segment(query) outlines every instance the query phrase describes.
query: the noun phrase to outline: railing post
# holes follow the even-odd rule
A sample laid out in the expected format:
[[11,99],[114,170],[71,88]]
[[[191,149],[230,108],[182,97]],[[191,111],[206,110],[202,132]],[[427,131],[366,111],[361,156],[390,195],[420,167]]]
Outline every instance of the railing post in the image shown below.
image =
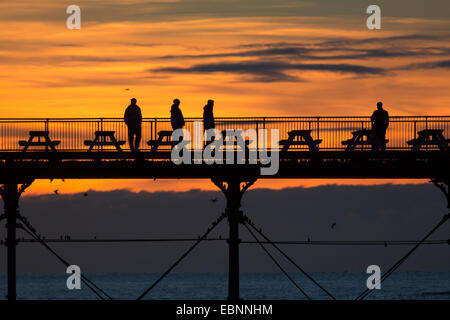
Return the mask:
[[320,117],[317,117],[317,139],[320,139]]
[[[48,117],[45,121],[44,128],[45,126],[45,130],[43,130],[49,132],[49,120]],[[48,147],[46,144],[45,149],[45,151],[48,152]]]
[[[100,118],[100,131],[103,131],[103,118]],[[103,143],[100,147],[100,151],[104,152],[103,151]],[[101,139],[103,140],[102,142],[106,141],[105,140],[105,137],[102,135]]]
[[414,139],[417,139],[417,122],[418,121],[414,120]]
[[259,120],[256,120],[256,141],[257,147],[256,145],[257,152],[259,149]]

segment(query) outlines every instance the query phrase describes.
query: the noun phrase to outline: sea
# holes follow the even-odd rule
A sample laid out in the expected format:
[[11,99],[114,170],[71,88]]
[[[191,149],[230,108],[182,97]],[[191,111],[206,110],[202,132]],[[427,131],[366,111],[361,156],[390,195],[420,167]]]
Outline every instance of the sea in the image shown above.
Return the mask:
[[[450,272],[396,272],[383,282],[380,289],[375,289],[364,299],[389,300],[450,300]],[[228,281],[228,273],[172,273],[165,278],[145,296],[145,299],[158,300],[223,300],[227,299]],[[66,283],[69,275],[59,274],[18,274],[17,279],[17,298],[27,300],[94,300],[99,298],[82,282],[80,289],[69,290]],[[241,298],[245,300],[301,300],[308,299],[281,273],[240,273],[240,290]],[[161,274],[157,273],[94,273],[96,274],[83,274],[114,299],[127,300],[134,300],[144,292]],[[353,300],[366,289],[368,275],[364,273],[348,272],[313,272],[309,275],[339,300]],[[312,300],[325,300],[331,298],[301,273],[289,274]],[[3,273],[0,277],[0,299],[5,299],[7,288],[7,278]]]

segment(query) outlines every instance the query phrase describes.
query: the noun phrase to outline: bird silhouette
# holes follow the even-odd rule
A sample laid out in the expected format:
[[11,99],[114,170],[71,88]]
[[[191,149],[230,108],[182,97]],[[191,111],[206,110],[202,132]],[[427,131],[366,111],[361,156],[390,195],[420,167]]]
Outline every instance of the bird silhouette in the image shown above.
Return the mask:
[[129,89],[131,88],[127,88],[123,90],[128,91],[131,90]]
[[57,196],[59,193],[57,192],[59,192],[57,188],[55,191],[54,189],[54,192]]
[[336,226],[336,222],[333,222],[331,226],[331,229],[334,229]]
[[88,196],[88,193],[84,193],[83,196],[86,197]]
[[211,199],[211,200],[214,204],[218,199],[217,196],[216,198]]

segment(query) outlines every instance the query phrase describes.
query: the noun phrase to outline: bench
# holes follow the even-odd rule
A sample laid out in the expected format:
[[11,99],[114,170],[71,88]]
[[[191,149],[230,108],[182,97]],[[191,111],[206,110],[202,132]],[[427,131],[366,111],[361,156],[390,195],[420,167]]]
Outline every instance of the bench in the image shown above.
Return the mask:
[[[29,131],[29,135],[30,135],[29,139],[27,141],[23,140],[18,141],[19,146],[23,146],[24,147],[22,151],[25,152],[27,151],[29,147],[36,146],[41,146],[46,147],[46,151],[49,147],[52,151],[52,152],[56,152],[56,150],[55,146],[59,145],[61,141],[57,140],[53,141],[49,138],[49,131]],[[38,140],[39,141],[33,141],[37,136]],[[45,140],[41,140],[42,137]]]
[[92,149],[96,146],[100,147],[107,146],[114,146],[119,152],[123,152],[121,146],[125,144],[127,142],[123,141],[118,141],[115,137],[115,131],[96,131],[94,140],[86,140],[84,141],[84,145],[89,146],[88,152],[92,151]]
[[279,145],[282,146],[281,152],[285,152],[292,146],[308,146],[309,151],[319,151],[318,145],[323,141],[319,139],[315,141],[311,136],[311,130],[293,130],[288,133],[288,139],[279,141]]
[[418,151],[424,146],[428,147],[429,146],[434,146],[438,147],[442,151],[449,151],[450,149],[449,147],[450,139],[446,139],[443,135],[444,129],[426,129],[418,132],[418,138],[407,141],[407,144],[412,146],[412,151]]
[[387,139],[384,140],[384,144],[381,143],[376,135],[375,135],[373,130],[365,129],[352,132],[353,137],[350,139],[342,141],[342,145],[346,146],[346,151],[354,151],[357,146],[371,146],[372,151],[376,151],[381,146],[384,150],[384,146],[390,141]]

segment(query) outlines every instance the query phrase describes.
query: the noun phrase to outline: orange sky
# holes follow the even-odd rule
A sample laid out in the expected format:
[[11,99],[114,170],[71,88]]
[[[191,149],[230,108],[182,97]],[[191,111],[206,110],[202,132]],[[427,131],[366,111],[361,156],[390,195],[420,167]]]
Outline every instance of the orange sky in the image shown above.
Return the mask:
[[[168,117],[172,98],[181,99],[184,116],[201,116],[204,103],[209,97],[216,101],[215,116],[346,115],[369,115],[377,101],[382,100],[391,115],[449,115],[450,93],[448,87],[450,20],[412,5],[411,14],[400,13],[394,5],[386,5],[388,9],[382,20],[382,30],[370,31],[365,26],[366,15],[363,6],[351,9],[349,15],[341,8],[332,7],[331,1],[291,1],[231,2],[229,7],[220,6],[223,1],[216,0],[206,9],[202,0],[190,1],[78,1],[82,11],[82,30],[67,30],[66,25],[65,1],[43,0],[36,2],[27,0],[11,4],[0,3],[0,117],[121,117],[130,97],[136,97],[145,117]],[[79,181],[55,182],[41,181],[32,186],[30,193],[51,192],[55,185],[67,192],[79,192],[90,188],[101,190],[128,188],[135,190],[185,190],[191,188],[212,188],[211,184],[203,181]],[[326,180],[304,181],[293,180],[286,182],[259,182],[256,187],[275,187],[343,182]]]

